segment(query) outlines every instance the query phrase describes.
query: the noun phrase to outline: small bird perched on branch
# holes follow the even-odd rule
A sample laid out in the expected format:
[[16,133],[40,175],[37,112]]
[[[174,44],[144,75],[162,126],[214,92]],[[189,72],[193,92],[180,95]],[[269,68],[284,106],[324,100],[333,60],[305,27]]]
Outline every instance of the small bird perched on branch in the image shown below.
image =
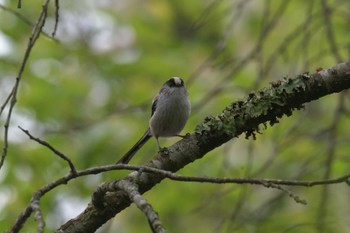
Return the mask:
[[186,88],[182,79],[178,77],[173,77],[164,83],[158,94],[154,98],[152,102],[152,112],[148,128],[144,134],[139,140],[117,163],[118,164],[122,163],[127,164],[135,154],[152,136],[156,139],[159,151],[161,148],[158,139],[160,137],[164,137],[181,136],[179,134],[184,127],[189,117],[191,111],[191,107]]

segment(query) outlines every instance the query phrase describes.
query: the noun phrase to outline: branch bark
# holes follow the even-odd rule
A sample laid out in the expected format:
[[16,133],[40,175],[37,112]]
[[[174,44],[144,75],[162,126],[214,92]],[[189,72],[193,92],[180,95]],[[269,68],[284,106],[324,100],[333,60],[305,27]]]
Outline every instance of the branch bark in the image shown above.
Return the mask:
[[[270,87],[266,88],[254,93],[250,93],[244,100],[240,100],[233,103],[229,106],[218,116],[206,118],[202,124],[198,125],[194,133],[187,135],[184,139],[169,147],[167,151],[158,154],[158,156],[147,164],[148,166],[173,172],[175,172],[192,162],[203,157],[208,152],[225,143],[233,138],[245,133],[246,137],[253,136],[258,132],[262,124],[266,127],[267,122],[271,125],[278,123],[278,120],[284,116],[290,116],[294,110],[301,109],[305,103],[312,101],[333,93],[337,93],[350,88],[350,62],[346,62],[310,75],[308,73],[302,74],[292,79],[288,78],[272,83]],[[62,225],[56,232],[94,232],[101,226],[121,211],[130,205],[131,201],[126,192],[118,188],[118,180],[106,183],[97,188],[93,196],[93,199],[82,213],[75,218]],[[135,184],[139,189],[139,193],[141,194],[151,189],[165,177],[159,174],[148,173],[141,171],[133,172],[124,179]]]

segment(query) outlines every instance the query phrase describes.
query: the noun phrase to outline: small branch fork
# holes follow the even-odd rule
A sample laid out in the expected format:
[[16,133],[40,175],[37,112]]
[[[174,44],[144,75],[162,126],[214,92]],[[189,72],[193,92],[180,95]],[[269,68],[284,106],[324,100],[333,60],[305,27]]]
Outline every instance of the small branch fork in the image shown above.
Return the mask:
[[[29,26],[33,27],[33,28],[35,27],[35,23],[34,23],[29,19],[25,16],[20,13],[19,12],[7,7],[4,5],[0,4],[0,9],[8,13],[13,15]],[[46,37],[50,39],[55,42],[59,43],[59,40],[54,37],[56,35],[57,27],[58,29],[59,15],[59,3],[55,4],[55,24],[53,32],[52,31],[51,35],[47,32],[43,30],[41,30],[41,33]],[[54,0],[57,1],[59,0]]]
[[154,211],[152,207],[147,201],[140,193],[136,184],[126,179],[124,179],[116,183],[116,187],[120,190],[121,190],[125,191],[128,195],[129,199],[145,214],[148,220],[150,227],[154,233],[165,233],[166,231],[162,224],[162,223],[159,218],[157,213]]

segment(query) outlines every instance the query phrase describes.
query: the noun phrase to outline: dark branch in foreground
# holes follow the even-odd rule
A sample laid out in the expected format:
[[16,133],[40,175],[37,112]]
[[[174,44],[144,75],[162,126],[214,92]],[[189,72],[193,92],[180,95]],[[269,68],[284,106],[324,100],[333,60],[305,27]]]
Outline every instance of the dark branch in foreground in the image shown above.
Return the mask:
[[[339,64],[331,68],[310,75],[306,73],[298,76],[294,79],[286,78],[278,82],[272,83],[270,87],[261,90],[255,93],[250,93],[247,98],[233,103],[228,107],[219,115],[215,117],[208,117],[205,122],[198,126],[195,132],[177,143],[170,147],[167,155],[159,154],[157,158],[148,163],[147,165],[154,168],[175,172],[190,163],[202,157],[208,152],[232,139],[233,138],[245,133],[247,137],[254,136],[259,130],[260,125],[269,123],[271,125],[278,123],[278,120],[284,116],[290,116],[294,110],[302,108],[304,104],[330,94],[339,92],[350,88],[350,62]],[[113,181],[105,184],[97,189],[93,200],[88,206],[80,215],[61,226],[57,232],[94,232],[101,226],[111,218],[131,204],[131,202],[127,194],[118,188],[117,181]],[[139,188],[141,194],[149,190],[163,179],[164,175],[148,173],[144,172],[132,172],[126,179],[136,184]],[[350,178],[345,177],[344,182]]]
[[[173,180],[187,182],[215,183],[216,184],[243,184],[262,185],[266,187],[278,188],[276,186],[284,185],[289,186],[302,186],[309,187],[321,185],[327,185],[343,183],[344,182],[348,184],[350,179],[350,174],[345,175],[334,179],[313,181],[282,180],[274,179],[235,178],[226,178],[200,177],[182,176],[172,172],[150,167],[124,164],[116,164],[110,165],[90,168],[72,173],[71,172],[65,176],[60,178],[53,182],[48,184],[41,188],[33,194],[30,203],[27,207],[18,217],[16,221],[10,229],[6,233],[19,232],[23,225],[35,210],[39,204],[41,198],[47,193],[59,186],[64,185],[75,178],[89,175],[93,175],[105,172],[117,170],[125,170],[140,171],[132,173],[129,177],[134,176],[143,175],[144,173],[148,173]],[[114,191],[120,189],[119,186],[119,181],[103,184],[97,188],[94,194],[93,202],[99,202],[96,200],[102,197],[98,194],[103,194],[109,191]],[[135,179],[139,179],[138,177],[134,177]]]

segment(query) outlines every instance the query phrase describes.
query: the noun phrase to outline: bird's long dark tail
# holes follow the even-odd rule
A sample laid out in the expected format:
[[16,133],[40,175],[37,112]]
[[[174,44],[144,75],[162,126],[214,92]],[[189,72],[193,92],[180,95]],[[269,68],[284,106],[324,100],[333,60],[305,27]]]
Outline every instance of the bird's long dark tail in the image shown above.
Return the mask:
[[151,134],[149,129],[147,129],[147,130],[144,134],[134,146],[120,159],[117,162],[117,164],[127,164],[141,147],[151,138]]

